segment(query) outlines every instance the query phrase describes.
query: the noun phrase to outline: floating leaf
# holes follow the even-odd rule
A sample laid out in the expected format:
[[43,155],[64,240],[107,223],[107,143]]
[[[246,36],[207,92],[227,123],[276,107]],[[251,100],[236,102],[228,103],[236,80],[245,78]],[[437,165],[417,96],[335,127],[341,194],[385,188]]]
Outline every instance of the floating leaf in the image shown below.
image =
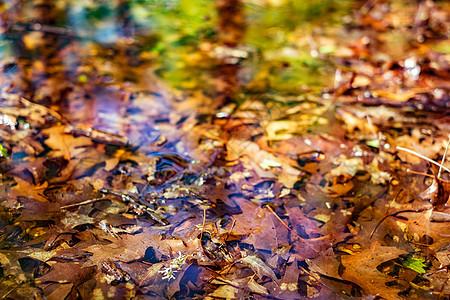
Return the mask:
[[366,142],[367,145],[374,148],[379,148],[380,144],[378,139],[374,139],[376,140],[370,140]]
[[426,272],[424,268],[428,267],[424,264],[424,260],[420,258],[418,258],[408,257],[406,260],[402,261],[402,265],[405,267],[415,271],[418,273],[422,274]]
[[7,157],[9,156],[7,152],[7,149],[5,148],[0,144],[0,157]]

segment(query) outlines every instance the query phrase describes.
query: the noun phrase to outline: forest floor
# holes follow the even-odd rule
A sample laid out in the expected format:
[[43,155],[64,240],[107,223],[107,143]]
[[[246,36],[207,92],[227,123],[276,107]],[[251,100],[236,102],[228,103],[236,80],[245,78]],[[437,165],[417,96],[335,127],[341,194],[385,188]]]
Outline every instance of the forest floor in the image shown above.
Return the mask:
[[[191,6],[185,1],[116,1],[97,3],[86,1],[11,1],[2,3],[0,97],[0,298],[5,299],[332,299],[359,297],[394,299],[442,299],[450,297],[450,208],[450,156],[447,152],[450,136],[450,80],[449,3],[442,1],[322,1],[322,6],[285,0],[218,1],[192,0]],[[61,20],[62,11],[71,18],[82,15],[84,22]]]

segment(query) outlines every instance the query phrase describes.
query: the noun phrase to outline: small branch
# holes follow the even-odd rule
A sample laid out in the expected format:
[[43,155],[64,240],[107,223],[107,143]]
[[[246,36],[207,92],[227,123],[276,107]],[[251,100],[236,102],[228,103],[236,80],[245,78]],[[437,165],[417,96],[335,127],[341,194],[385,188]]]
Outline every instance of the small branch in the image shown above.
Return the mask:
[[131,203],[138,207],[147,212],[148,216],[154,221],[160,225],[163,226],[171,225],[170,224],[166,219],[164,219],[157,214],[151,209],[150,204],[146,201],[126,191],[115,190],[106,188],[102,188],[98,191],[103,194],[110,194],[118,197],[122,199],[123,201]]
[[75,207],[84,205],[88,204],[101,200],[105,200],[105,197],[100,197],[102,198],[98,198],[86,200],[81,202],[69,205],[62,206],[59,208],[64,209]]
[[[436,162],[437,161],[432,160],[427,157],[420,154],[412,150],[398,146],[395,148],[398,150],[404,151],[417,156],[429,162],[438,166],[440,166],[442,165]],[[450,169],[446,168],[447,167],[442,166],[442,170],[443,169],[448,172],[450,172]]]
[[438,175],[437,177],[439,178],[441,177],[441,173],[446,157],[449,147],[450,143],[450,136],[449,134],[449,139],[443,156],[440,166],[439,170]]
[[400,211],[390,214],[385,215],[377,224],[370,234],[369,236],[370,240],[373,236],[375,232],[384,220],[385,220],[389,217],[396,217],[398,214],[406,212],[422,212],[428,209],[423,208],[425,209],[419,209],[411,210],[411,209]]

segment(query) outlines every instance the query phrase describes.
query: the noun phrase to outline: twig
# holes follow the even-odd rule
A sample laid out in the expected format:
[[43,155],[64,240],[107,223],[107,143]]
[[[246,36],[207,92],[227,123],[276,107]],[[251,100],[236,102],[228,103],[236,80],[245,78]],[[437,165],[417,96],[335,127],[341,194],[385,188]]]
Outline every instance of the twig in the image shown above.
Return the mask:
[[102,198],[98,198],[86,200],[81,202],[69,205],[66,205],[59,208],[63,209],[67,209],[68,208],[80,206],[92,203],[100,200],[104,200],[106,198],[104,197],[100,197]]
[[227,236],[224,241],[226,242],[230,236],[234,227],[236,223],[236,219],[233,219],[233,221],[230,229]]
[[396,212],[391,214],[385,215],[378,223],[372,231],[369,236],[369,238],[372,238],[375,232],[384,220],[388,218],[389,217],[394,217],[401,213],[408,212],[421,212],[427,210],[425,209],[418,209],[414,210],[408,209],[410,210],[405,210]]
[[299,240],[303,242],[307,245],[313,250],[317,252],[317,250],[305,239],[301,237],[292,229],[281,219],[269,205],[265,205],[264,207],[265,207],[281,222],[283,226],[285,226],[291,233],[292,234],[296,236]]
[[417,172],[409,169],[405,170],[409,173],[415,174],[417,175],[421,175],[432,178],[436,178],[433,175],[421,172]]
[[117,134],[107,132],[92,128],[87,128],[77,127],[70,125],[66,127],[65,132],[72,135],[77,136],[81,136],[86,137],[91,139],[92,141],[109,145],[120,146],[130,146],[129,140],[127,138]]
[[146,201],[138,197],[129,192],[125,191],[115,190],[107,188],[102,188],[98,191],[103,194],[110,194],[121,198],[123,201],[131,203],[136,206],[146,211],[149,217],[157,223],[162,226],[166,226],[171,224],[169,222],[158,215],[151,209],[150,204]]
[[203,209],[203,218],[201,231],[200,238],[200,243],[201,243],[203,236],[204,230],[206,219],[206,209]]
[[[429,162],[438,166],[440,166],[442,165],[433,160],[414,151],[403,147],[397,146],[396,149],[399,150],[404,151],[417,156]],[[448,172],[450,172],[450,169],[446,168],[447,167],[442,166],[442,170],[443,169]]]
[[443,167],[449,147],[450,143],[450,136],[449,134],[449,139],[443,156],[439,169],[438,176],[436,177],[440,178],[442,169]]

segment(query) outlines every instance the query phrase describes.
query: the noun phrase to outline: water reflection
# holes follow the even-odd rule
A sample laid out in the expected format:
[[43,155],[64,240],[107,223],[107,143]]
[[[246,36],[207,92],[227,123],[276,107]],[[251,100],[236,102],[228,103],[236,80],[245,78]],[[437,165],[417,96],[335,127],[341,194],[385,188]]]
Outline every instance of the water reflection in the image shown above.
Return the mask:
[[[261,149],[267,141],[256,140],[262,135],[261,116],[283,119],[291,117],[272,103],[287,101],[298,103],[297,96],[284,97],[305,82],[322,82],[299,71],[308,68],[301,64],[318,62],[316,57],[310,57],[310,49],[302,49],[286,38],[287,33],[301,26],[296,13],[307,10],[295,1],[254,1],[233,0],[125,1],[8,1],[2,16],[2,42],[11,51],[2,51],[3,93],[17,94],[57,111],[64,117],[41,123],[49,127],[42,130],[36,126],[40,140],[26,153],[15,144],[8,142],[19,170],[14,174],[24,175],[42,185],[42,198],[71,211],[67,214],[57,208],[58,220],[52,235],[56,237],[47,243],[48,251],[64,240],[60,236],[59,219],[71,220],[76,214],[86,216],[87,223],[76,223],[74,232],[84,233],[101,225],[109,235],[115,223],[118,227],[136,221],[144,233],[128,232],[126,240],[146,236],[137,243],[124,244],[114,249],[146,247],[141,240],[154,241],[157,232],[159,241],[168,245],[167,249],[154,246],[162,262],[178,251],[189,252],[190,241],[199,242],[204,254],[216,263],[232,262],[228,246],[250,235],[243,244],[262,249],[266,256],[278,247],[287,255],[290,250],[289,227],[276,229],[275,224],[280,224],[275,211],[260,204],[281,201],[283,196],[292,197],[291,205],[298,206],[298,199],[274,179],[272,169],[283,167],[275,156]],[[319,105],[305,101],[290,116],[305,116],[305,122],[283,120],[272,124],[274,141],[279,132],[290,134],[294,123],[306,127],[311,124],[311,114]],[[300,249],[315,255],[315,249],[300,240],[310,238],[321,239],[309,233],[314,224],[298,224],[304,217],[299,207],[294,207],[288,217],[293,225]],[[151,210],[168,218],[171,228],[155,228],[153,220],[137,216]],[[299,166],[310,166],[323,160],[324,152],[307,152],[297,161]],[[295,168],[289,167],[278,172],[287,186],[293,187],[301,172]],[[109,207],[113,202],[98,198],[97,191],[127,200],[118,207]],[[31,158],[39,157],[31,167],[44,171],[40,174],[28,171],[28,161],[21,159],[30,153]],[[249,113],[234,116],[232,110],[240,105],[245,106]],[[237,169],[232,179],[226,166],[229,161]],[[292,59],[302,51],[308,54],[299,61]],[[135,209],[134,216],[114,219]],[[99,266],[106,263],[95,257],[94,262]],[[139,264],[137,256],[127,262]],[[261,258],[251,255],[256,263],[262,262]],[[78,205],[90,197],[95,201]],[[9,179],[27,186],[24,180]],[[250,161],[257,152],[257,164]],[[260,233],[252,230],[269,226]],[[118,267],[111,263],[108,268],[113,271]],[[270,117],[264,102],[271,106]],[[100,253],[107,252],[100,248],[92,252]],[[243,165],[239,165],[240,157],[245,157]],[[164,289],[164,284],[158,284],[157,290]],[[316,76],[319,66],[310,73]],[[139,271],[148,266],[138,266]],[[218,113],[218,107],[226,107]],[[300,131],[297,127],[291,133]]]
[[[346,9],[353,2],[347,1],[337,4],[332,1],[325,1],[321,4],[301,3],[294,1],[243,1],[206,0],[184,1],[133,1],[121,0],[105,2],[77,1],[22,1],[16,0],[5,2],[2,15],[2,44],[1,55],[18,62],[28,83],[23,88],[24,95],[37,102],[56,103],[67,95],[66,90],[94,80],[101,85],[100,76],[110,75],[117,84],[125,81],[138,82],[147,75],[141,69],[150,68],[170,86],[191,90],[196,89],[217,92],[219,104],[229,101],[242,82],[253,90],[288,89],[288,85],[321,81],[316,65],[318,60],[311,59],[309,49],[298,49],[294,46],[286,48],[286,33],[303,27],[306,32],[312,27],[307,22],[316,23],[329,15],[329,11]],[[55,78],[61,87],[51,93],[42,91],[45,79]],[[284,54],[294,52],[300,60],[294,61]],[[256,59],[244,65],[250,56]],[[265,79],[270,85],[260,85]]]

